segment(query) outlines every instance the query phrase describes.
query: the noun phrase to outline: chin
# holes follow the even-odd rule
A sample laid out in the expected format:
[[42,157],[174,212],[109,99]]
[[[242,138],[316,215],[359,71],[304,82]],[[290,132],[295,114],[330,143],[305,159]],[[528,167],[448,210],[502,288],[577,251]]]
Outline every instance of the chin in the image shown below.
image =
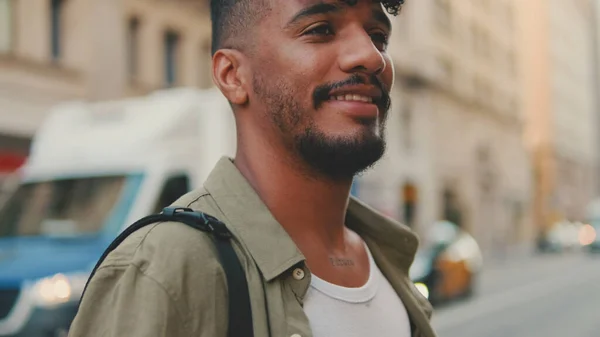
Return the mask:
[[320,133],[329,139],[343,139],[359,141],[376,138],[383,138],[383,128],[377,121],[371,120],[360,120],[358,121],[354,121],[350,123],[340,123],[333,128],[320,128]]
[[382,157],[385,151],[385,140],[380,129],[376,128],[347,130],[326,131],[313,128],[307,130],[295,140],[297,150],[306,163],[322,175],[335,180],[350,179],[356,174],[368,169]]

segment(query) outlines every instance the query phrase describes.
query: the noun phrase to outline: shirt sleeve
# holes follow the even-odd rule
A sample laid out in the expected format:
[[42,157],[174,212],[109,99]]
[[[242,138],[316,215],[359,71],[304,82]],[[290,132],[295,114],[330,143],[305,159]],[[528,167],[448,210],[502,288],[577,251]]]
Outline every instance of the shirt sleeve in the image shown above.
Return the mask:
[[159,282],[142,272],[136,265],[131,264],[126,266],[109,266],[98,269],[87,289],[78,312],[69,332],[69,337],[166,337],[191,336],[190,328],[182,310]]

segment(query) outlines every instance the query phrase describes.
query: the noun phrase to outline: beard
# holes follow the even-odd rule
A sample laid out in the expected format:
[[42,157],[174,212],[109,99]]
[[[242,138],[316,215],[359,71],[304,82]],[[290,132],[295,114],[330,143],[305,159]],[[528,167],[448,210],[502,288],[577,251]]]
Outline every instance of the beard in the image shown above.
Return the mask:
[[375,164],[383,155],[385,151],[384,124],[382,123],[378,134],[373,133],[363,134],[357,137],[328,137],[315,126],[306,127],[302,133],[294,137],[294,142],[296,150],[303,160],[313,169],[318,173],[327,177],[333,180],[344,180],[351,179],[357,174],[366,170]]
[[[385,138],[385,124],[389,102],[389,95],[386,102],[380,106],[380,114],[383,118],[373,123],[379,123],[375,131],[371,126],[365,125],[362,131],[353,135],[343,136],[330,136],[321,130],[311,117],[312,108],[320,105],[318,90],[315,94],[315,101],[310,104],[301,104],[297,98],[304,96],[295,94],[298,90],[284,81],[276,81],[264,79],[260,76],[255,74],[253,78],[254,91],[266,107],[267,115],[281,133],[287,145],[313,174],[330,180],[339,181],[351,179],[357,174],[369,169],[383,156],[386,147]],[[321,86],[321,92],[325,91]]]

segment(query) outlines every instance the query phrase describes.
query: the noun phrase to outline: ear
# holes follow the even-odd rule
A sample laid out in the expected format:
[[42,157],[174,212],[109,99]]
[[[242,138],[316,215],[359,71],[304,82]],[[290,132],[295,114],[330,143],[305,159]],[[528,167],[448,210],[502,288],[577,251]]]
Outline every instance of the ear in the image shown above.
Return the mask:
[[242,67],[244,56],[238,51],[230,49],[220,49],[214,55],[212,61],[212,72],[213,80],[216,85],[230,102],[235,105],[242,105],[248,102],[248,93],[246,89],[244,73]]

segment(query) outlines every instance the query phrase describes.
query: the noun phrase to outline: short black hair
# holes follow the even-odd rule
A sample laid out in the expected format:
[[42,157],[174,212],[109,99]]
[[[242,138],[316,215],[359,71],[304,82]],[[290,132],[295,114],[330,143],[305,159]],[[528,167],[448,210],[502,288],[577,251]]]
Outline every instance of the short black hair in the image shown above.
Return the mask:
[[234,36],[240,36],[243,32],[249,30],[261,13],[265,11],[266,0],[210,0],[210,9],[212,25],[212,53],[214,54],[218,49],[223,48],[240,47],[238,46],[224,46],[225,41],[229,40]]
[[[233,36],[238,36],[242,34],[253,26],[255,22],[259,20],[266,11],[267,7],[267,0],[210,0],[210,8],[212,27],[212,44],[211,51],[213,55],[218,49],[226,47],[238,47],[236,46],[224,46],[225,41],[229,40]],[[380,0],[380,2],[385,8],[390,15],[397,16],[405,0]]]

